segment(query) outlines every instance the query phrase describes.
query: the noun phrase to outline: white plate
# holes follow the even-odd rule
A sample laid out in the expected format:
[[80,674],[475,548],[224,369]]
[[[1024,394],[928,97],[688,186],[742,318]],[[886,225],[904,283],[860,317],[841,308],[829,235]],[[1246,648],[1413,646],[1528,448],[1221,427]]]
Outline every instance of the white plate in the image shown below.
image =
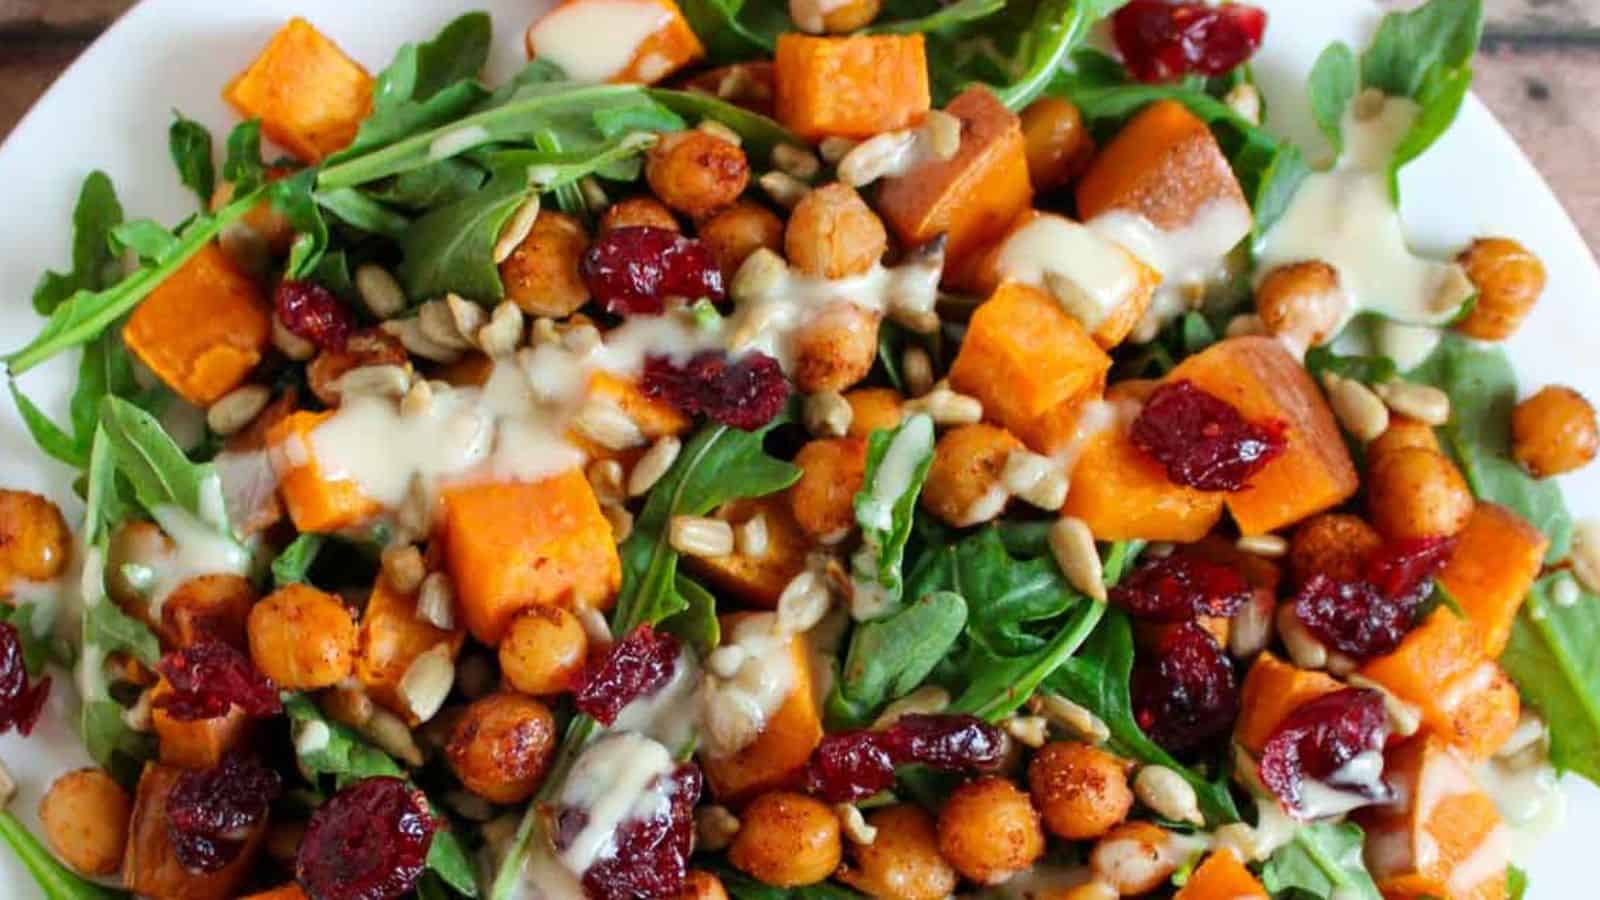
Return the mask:
[[[40,327],[27,300],[42,268],[66,265],[71,207],[82,177],[97,167],[111,174],[128,215],[175,222],[192,211],[193,198],[179,187],[166,151],[165,131],[173,108],[210,125],[220,141],[233,120],[218,95],[223,84],[249,61],[286,17],[304,13],[373,71],[383,66],[401,42],[427,37],[454,15],[453,4],[432,0],[333,3],[310,0],[146,0],[122,19],[62,77],[0,149],[0,236],[0,350],[19,347]],[[1483,106],[1473,99],[1445,139],[1404,174],[1404,208],[1418,247],[1449,252],[1481,234],[1506,234],[1522,240],[1545,260],[1550,287],[1542,305],[1511,345],[1521,376],[1529,387],[1560,380],[1600,399],[1600,309],[1600,272],[1577,231],[1532,166]],[[1317,53],[1332,39],[1363,47],[1378,15],[1364,0],[1264,0],[1273,17],[1256,69],[1265,89],[1274,125],[1314,149],[1322,145],[1303,102],[1304,77]],[[1540,849],[1532,865],[1532,898],[1592,895],[1593,835],[1600,833],[1600,792],[1573,779],[1570,821]],[[88,762],[70,726],[69,692],[57,686],[44,721],[31,739],[0,738],[0,755],[21,783],[16,806],[31,826],[39,798],[57,772]],[[35,450],[8,400],[0,400],[0,485],[46,491],[73,516],[78,510],[67,472]],[[460,8],[487,8],[494,14],[498,37],[490,77],[503,78],[521,63],[521,30],[546,0],[480,0]],[[63,417],[73,364],[59,360],[24,378],[26,388],[48,408]],[[1568,501],[1579,512],[1600,513],[1600,467],[1568,482]],[[0,893],[10,897],[38,896],[26,874],[9,853],[0,850]]]

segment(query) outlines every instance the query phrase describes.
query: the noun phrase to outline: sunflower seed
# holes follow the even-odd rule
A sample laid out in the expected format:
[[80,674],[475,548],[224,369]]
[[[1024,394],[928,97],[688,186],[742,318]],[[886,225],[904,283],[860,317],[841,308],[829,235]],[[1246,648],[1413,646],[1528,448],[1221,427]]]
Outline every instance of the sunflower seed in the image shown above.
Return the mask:
[[825,391],[807,396],[804,404],[803,416],[807,429],[814,435],[820,437],[842,437],[848,432],[853,418],[853,410],[848,401],[837,391]]
[[835,811],[840,821],[842,831],[855,844],[864,846],[874,844],[879,830],[867,824],[861,810],[853,804],[842,803],[835,806]]
[[870,727],[874,730],[883,730],[891,726],[902,717],[908,715],[930,715],[939,713],[948,708],[952,700],[948,692],[938,686],[926,685],[887,705]]
[[1438,427],[1448,423],[1451,415],[1451,402],[1448,394],[1433,386],[1397,380],[1377,385],[1375,391],[1388,407],[1395,412],[1429,426]]
[[1283,537],[1272,534],[1265,534],[1240,537],[1236,543],[1236,548],[1241,552],[1255,556],[1272,559],[1281,558],[1287,554],[1289,548],[1288,543]]
[[206,417],[207,425],[212,432],[225,437],[233,435],[243,430],[252,423],[271,400],[271,392],[267,387],[259,385],[247,385],[236,389],[215,402],[207,411]]
[[1308,630],[1297,614],[1293,604],[1286,603],[1279,608],[1276,618],[1277,630],[1293,662],[1302,669],[1323,669],[1328,665],[1329,653],[1327,647]]
[[1048,742],[1049,736],[1048,720],[1040,716],[1012,716],[1005,719],[1002,724],[1006,733],[1024,746],[1035,749],[1042,747]]
[[541,209],[541,202],[539,193],[533,193],[522,202],[503,228],[493,250],[493,259],[496,265],[503,263],[513,255],[531,233]]
[[777,169],[802,180],[809,180],[817,176],[822,166],[816,155],[809,150],[792,144],[779,144],[772,150],[772,163]]
[[440,643],[416,657],[400,679],[399,692],[418,721],[427,722],[436,715],[453,687],[455,669],[448,644]]
[[455,605],[455,593],[454,586],[448,575],[442,572],[435,572],[426,576],[420,584],[417,603],[417,618],[441,630],[452,630],[455,625],[454,609]]
[[401,314],[408,305],[408,300],[401,285],[389,270],[377,264],[367,263],[358,267],[354,275],[357,293],[370,314],[380,320],[386,320]]
[[732,526],[726,521],[704,517],[679,515],[672,518],[669,527],[669,542],[673,548],[687,555],[704,558],[711,558],[727,556],[733,553],[735,541]]
[[860,143],[852,139],[839,137],[829,137],[823,139],[819,147],[820,154],[823,160],[831,164],[836,164]]
[[758,183],[774,202],[786,209],[792,209],[810,189],[809,184],[786,173],[772,170],[760,176]]
[[398,365],[375,365],[351,369],[340,376],[334,383],[334,388],[341,398],[374,397],[399,399],[405,395],[411,387],[412,375],[406,368]]
[[701,120],[696,129],[736,147],[742,146],[742,138],[737,132],[722,122],[710,118]]
[[1083,520],[1072,516],[1064,516],[1055,523],[1049,534],[1049,545],[1057,563],[1069,583],[1077,590],[1097,602],[1105,603],[1107,599],[1103,565],[1091,530]]
[[626,450],[643,445],[645,438],[639,427],[627,413],[609,401],[599,398],[593,398],[583,404],[573,421],[573,428],[585,437],[610,450]]
[[681,450],[681,440],[675,436],[667,435],[658,439],[651,447],[635,464],[628,477],[627,490],[629,496],[638,497],[647,494],[673,466]]
[[586,468],[585,473],[598,502],[603,506],[615,506],[620,505],[626,500],[623,488],[623,466],[618,460],[596,460]]
[[908,394],[912,398],[923,396],[931,390],[934,383],[932,361],[927,351],[920,347],[913,346],[906,349],[902,356],[902,371]]
[[1110,731],[1106,723],[1088,709],[1058,694],[1046,692],[1035,695],[1029,702],[1029,707],[1064,729],[1092,743],[1102,743],[1110,738]]
[[506,301],[496,306],[488,323],[480,328],[476,334],[476,342],[480,350],[492,359],[497,359],[512,353],[522,341],[524,326],[524,318],[521,310],[514,302]]
[[1197,825],[1204,825],[1204,818],[1199,809],[1197,795],[1192,785],[1173,769],[1158,765],[1150,765],[1140,769],[1134,780],[1134,790],[1141,803],[1165,819],[1176,822],[1186,822]]
[[317,354],[317,348],[313,343],[291,332],[278,316],[272,316],[271,338],[273,345],[283,356],[292,361],[303,362],[311,359]]
[[1387,429],[1390,419],[1388,409],[1376,393],[1360,382],[1340,376],[1330,371],[1323,374],[1323,382],[1333,411],[1342,426],[1356,439],[1365,443],[1376,439]]
[[391,545],[383,550],[380,559],[380,567],[391,588],[399,593],[409,595],[416,592],[421,586],[427,575],[426,567],[419,548],[413,543]]
[[696,843],[697,849],[712,853],[720,852],[729,846],[741,827],[740,821],[727,807],[716,804],[709,804],[698,808],[694,811]]

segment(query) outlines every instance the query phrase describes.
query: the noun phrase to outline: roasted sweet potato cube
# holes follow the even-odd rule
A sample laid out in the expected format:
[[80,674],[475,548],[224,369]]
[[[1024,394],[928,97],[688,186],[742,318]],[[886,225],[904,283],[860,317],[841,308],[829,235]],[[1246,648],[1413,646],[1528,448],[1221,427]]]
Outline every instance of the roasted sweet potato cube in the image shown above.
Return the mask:
[[1219,850],[1211,853],[1189,877],[1182,888],[1174,896],[1174,900],[1270,900],[1270,895],[1233,852],[1226,850]]
[[196,900],[226,900],[239,896],[239,889],[253,868],[269,823],[265,819],[250,829],[236,858],[214,873],[197,873],[186,868],[178,859],[169,835],[166,801],[184,770],[151,762],[146,765],[137,787],[123,862],[123,888],[139,896]]
[[269,458],[279,479],[279,491],[297,529],[302,532],[330,533],[364,522],[380,512],[382,504],[365,496],[357,483],[351,480],[327,478],[313,453],[312,432],[331,416],[331,412],[299,412],[286,417],[270,430],[268,438]]
[[575,608],[609,608],[621,583],[621,565],[611,529],[583,472],[574,470],[533,483],[491,483],[448,490],[443,497],[445,550],[448,567],[456,586],[458,603],[469,631],[483,643],[496,646],[511,618],[522,609],[541,604]]
[[1318,697],[1342,690],[1345,685],[1323,672],[1298,668],[1278,658],[1270,652],[1263,652],[1255,660],[1246,676],[1241,692],[1241,714],[1235,725],[1234,737],[1238,744],[1253,753],[1260,753],[1272,734],[1288,715],[1302,705]]
[[719,557],[683,557],[682,561],[698,576],[720,591],[725,591],[749,606],[771,609],[776,607],[779,596],[790,581],[804,571],[810,543],[794,519],[784,493],[758,498],[732,501],[717,511],[716,516],[732,523],[737,528],[757,516],[764,517],[768,546],[761,556],[752,556],[736,553]]
[[258,363],[270,341],[271,322],[266,299],[259,285],[236,267],[216,245],[210,243],[142,300],[124,328],[123,337],[130,350],[179,396],[197,406],[206,407],[241,385]]
[[1252,336],[1227,339],[1184,361],[1167,377],[1173,381],[1186,379],[1234,406],[1245,417],[1253,421],[1277,420],[1287,425],[1287,450],[1256,473],[1243,491],[1226,494],[1226,503],[1241,531],[1248,536],[1272,532],[1344,502],[1358,490],[1359,478],[1341,433],[1321,391],[1296,359],[1273,337]]
[[1070,438],[1078,407],[1101,394],[1111,361],[1076,320],[1066,314],[1053,298],[1028,285],[1005,283],[975,312],[950,373],[950,384],[957,390],[977,397],[983,404],[985,417],[1007,428],[1037,452],[1049,454],[1060,450]]
[[[181,721],[160,708],[152,710],[152,726],[159,742],[159,755],[162,763],[184,769],[198,770],[216,766],[228,752],[244,743],[251,730],[251,719],[243,710],[235,706],[225,716],[192,721]],[[154,690],[152,701],[171,694],[172,688],[165,678],[161,678]]]
[[[589,378],[588,399],[609,402],[633,421],[646,441],[653,442],[661,437],[682,435],[691,427],[692,421],[668,401],[647,396],[636,382],[611,372],[597,371]],[[644,447],[621,450],[609,448],[587,438],[574,430],[568,433],[567,440],[584,451],[590,459],[616,459],[630,465],[644,451]]]
[[[529,59],[545,58],[560,64],[575,81],[654,84],[704,56],[704,47],[674,0],[631,0],[625,4],[611,0],[566,0],[529,26],[524,39]],[[596,53],[595,34],[615,43],[614,52]]]
[[1205,123],[1176,100],[1160,100],[1140,111],[1096,156],[1076,187],[1079,216],[1086,222],[1110,211],[1123,211],[1143,217],[1159,230],[1173,231],[1191,224],[1209,203],[1230,203],[1245,210],[1247,223],[1249,207],[1229,161]]
[[362,616],[359,630],[355,667],[356,678],[371,698],[415,727],[421,722],[400,688],[402,680],[416,658],[438,646],[444,644],[453,660],[459,652],[466,636],[462,630],[445,630],[436,627],[418,616],[416,596],[401,593],[392,586],[387,578],[380,576],[374,587]]
[[[702,755],[701,764],[712,794],[718,802],[737,806],[763,793],[788,785],[797,778],[822,737],[823,729],[813,687],[815,678],[809,645],[802,636],[790,640],[788,651],[795,676],[786,700],[767,721],[760,735],[752,744],[731,756],[716,758]],[[723,634],[732,634],[746,614],[734,614],[722,618]]]
[[1439,582],[1457,602],[1482,635],[1486,654],[1497,660],[1505,647],[1516,615],[1541,570],[1549,542],[1546,536],[1513,511],[1497,504],[1479,502],[1464,528],[1457,536],[1457,543],[1447,564],[1438,577]]
[[1359,673],[1421,709],[1424,729],[1452,745],[1467,761],[1481,761],[1504,744],[1517,725],[1521,709],[1518,691],[1500,666],[1484,653],[1482,636],[1474,624],[1442,606],[1428,620],[1408,634],[1393,652],[1366,663]]
[[776,111],[779,122],[801,137],[812,141],[831,136],[861,139],[914,124],[926,114],[931,102],[923,36],[919,34],[841,37],[816,37],[790,33],[779,36],[776,53]]
[[959,271],[968,256],[998,239],[1029,208],[1034,194],[1027,170],[1025,145],[1019,119],[985,87],[973,86],[954,99],[945,110],[962,121],[961,150],[949,160],[933,159],[924,161],[902,176],[885,179],[878,195],[878,211],[905,246],[919,246],[942,234],[946,236],[947,271]]
[[304,19],[294,18],[277,32],[258,58],[226,87],[223,97],[243,118],[260,118],[264,134],[305,162],[315,163],[347,146],[371,108],[373,81],[366,71]]
[[1082,449],[1072,472],[1069,493],[1061,514],[1082,518],[1096,538],[1104,541],[1139,540],[1193,542],[1209,533],[1223,515],[1223,498],[1219,494],[1203,492],[1172,483],[1161,467],[1133,445],[1124,426],[1115,426],[1090,438]]
[[1397,788],[1401,803],[1366,807],[1353,815],[1366,833],[1364,860],[1386,898],[1434,897],[1443,900],[1502,900],[1506,895],[1507,868],[1510,862],[1511,834],[1500,817],[1493,799],[1479,787],[1467,762],[1460,758],[1447,743],[1436,736],[1424,734],[1390,749],[1385,755],[1384,778]]

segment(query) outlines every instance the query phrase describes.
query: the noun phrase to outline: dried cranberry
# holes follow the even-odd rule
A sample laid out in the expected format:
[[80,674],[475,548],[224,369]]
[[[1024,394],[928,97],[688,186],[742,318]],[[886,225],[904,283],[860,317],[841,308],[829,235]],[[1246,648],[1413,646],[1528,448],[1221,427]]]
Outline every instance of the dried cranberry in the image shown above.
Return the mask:
[[630,226],[612,230],[601,236],[588,248],[581,261],[580,272],[591,294],[607,311],[617,315],[658,314],[664,309],[664,299],[670,296],[721,301],[725,296],[722,273],[709,249],[699,241],[670,230],[648,226]]
[[764,353],[750,352],[731,362],[722,352],[706,351],[679,365],[667,357],[653,356],[646,360],[642,387],[647,395],[665,400],[688,415],[705,415],[720,423],[745,430],[754,430],[768,423],[782,411],[789,397],[789,385],[778,362]]
[[1252,589],[1240,574],[1226,566],[1191,553],[1179,552],[1166,557],[1149,559],[1112,590],[1111,599],[1137,618],[1172,623],[1188,621],[1198,616],[1232,616],[1252,597]]
[[25,655],[20,634],[12,624],[0,622],[0,735],[14,728],[24,737],[31,733],[49,693],[51,680],[48,675],[31,684],[25,665]]
[[1161,464],[1172,482],[1205,491],[1240,491],[1255,473],[1286,450],[1285,426],[1282,422],[1253,423],[1245,419],[1233,406],[1184,379],[1157,387],[1130,429],[1132,442]]
[[154,701],[154,706],[165,711],[175,719],[186,722],[225,716],[234,705],[253,718],[266,718],[278,715],[282,708],[277,689],[270,679],[257,670],[249,658],[229,644],[213,639],[208,639],[167,655],[157,663],[157,669],[172,687],[172,692],[164,694]]
[[579,710],[606,725],[610,725],[627,705],[658,690],[673,677],[681,651],[681,645],[677,638],[667,632],[657,632],[647,624],[640,626],[622,640],[616,643],[604,657],[585,672],[583,682],[574,695],[575,704]]
[[341,351],[358,325],[351,309],[328,289],[316,283],[308,281],[285,280],[280,283],[275,296],[275,308],[278,317],[290,332],[323,350]]
[[666,898],[680,896],[686,885],[689,856],[692,850],[693,810],[701,794],[702,780],[700,770],[692,764],[685,764],[666,777],[671,783],[664,786],[668,801],[655,815],[625,821],[617,830],[614,840],[615,852],[595,862],[581,877],[587,896],[596,900],[632,900],[636,898]]
[[826,735],[813,752],[807,764],[804,777],[805,790],[830,802],[852,802],[876,795],[893,787],[895,780],[895,763],[879,732],[851,731]]
[[1224,651],[1211,634],[1197,624],[1190,622],[1169,627],[1158,640],[1153,659],[1143,661],[1132,671],[1131,695],[1136,723],[1155,742],[1173,753],[1193,751],[1209,740],[1227,732],[1237,715],[1239,700],[1234,672]]
[[1418,602],[1426,597],[1425,587],[1448,561],[1455,546],[1455,539],[1446,537],[1433,537],[1407,540],[1386,544],[1367,563],[1367,579],[1379,591],[1389,597],[1398,599],[1413,598]]
[[1355,793],[1377,802],[1388,799],[1391,792],[1374,773],[1353,773],[1341,771],[1362,753],[1380,753],[1387,739],[1389,726],[1382,696],[1376,691],[1352,688],[1317,697],[1292,711],[1269,737],[1263,749],[1259,768],[1261,780],[1289,813],[1299,813],[1304,782],[1308,779],[1323,781],[1331,787]]
[[1317,574],[1305,583],[1295,597],[1296,615],[1317,638],[1342,652],[1362,660],[1393,651],[1413,625],[1431,579],[1448,560],[1455,542],[1442,537],[1398,542],[1381,547],[1368,562],[1364,580],[1345,582]]
[[210,769],[186,772],[178,778],[165,803],[168,833],[179,861],[188,870],[203,873],[216,872],[237,858],[252,829],[266,819],[270,805],[281,793],[281,780],[278,773],[261,765],[253,756],[231,753]]
[[1266,12],[1256,7],[1234,3],[1218,6],[1197,2],[1168,2],[1164,0],[1131,0],[1113,16],[1113,37],[1130,72],[1140,81],[1149,83],[1174,81],[1188,74],[1222,75],[1248,60],[1261,45],[1267,21]]
[[920,764],[942,771],[964,771],[988,769],[1000,764],[1005,738],[996,727],[968,715],[910,715],[902,716],[891,726],[882,730],[841,732],[825,736],[807,764],[804,780],[806,790],[831,802],[854,802],[893,788],[896,765]]
[[438,823],[429,812],[426,796],[397,777],[373,777],[348,785],[312,815],[296,856],[295,878],[311,900],[391,900],[412,890],[423,871]]

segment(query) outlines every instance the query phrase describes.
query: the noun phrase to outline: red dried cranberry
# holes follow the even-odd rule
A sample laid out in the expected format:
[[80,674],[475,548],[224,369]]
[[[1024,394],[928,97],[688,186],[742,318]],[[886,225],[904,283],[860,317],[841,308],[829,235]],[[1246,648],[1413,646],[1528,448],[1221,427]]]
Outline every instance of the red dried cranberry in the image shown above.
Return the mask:
[[920,764],[943,771],[963,771],[989,769],[999,764],[1005,743],[999,729],[974,717],[963,715],[910,715],[902,716],[890,728],[874,731],[850,731],[826,735],[808,762],[804,778],[805,790],[830,802],[854,802],[893,788],[897,765]]
[[1341,582],[1318,573],[1300,589],[1295,599],[1295,614],[1306,627],[1323,642],[1346,654],[1362,659],[1386,653],[1394,649],[1414,623],[1417,604],[1387,597],[1366,581]]
[[1352,688],[1317,697],[1292,711],[1269,737],[1263,749],[1259,769],[1262,782],[1291,814],[1300,814],[1303,784],[1307,779],[1320,780],[1337,789],[1359,794],[1376,802],[1387,800],[1391,792],[1373,773],[1351,773],[1340,771],[1360,754],[1381,752],[1390,730],[1382,696],[1376,691]]
[[681,645],[677,638],[667,632],[657,632],[647,624],[640,626],[612,647],[605,657],[585,671],[582,684],[573,695],[578,710],[609,726],[627,705],[660,689],[673,677],[681,651]]
[[358,325],[354,314],[338,297],[325,287],[310,281],[285,280],[280,283],[275,296],[275,307],[278,317],[290,332],[323,350],[341,351]]
[[1140,81],[1150,83],[1174,81],[1188,74],[1222,75],[1248,60],[1261,45],[1267,21],[1266,12],[1256,7],[1234,3],[1218,6],[1197,2],[1168,2],[1164,0],[1131,0],[1113,16],[1113,37],[1130,72]]
[[312,900],[390,900],[412,891],[423,871],[438,823],[430,814],[425,795],[397,777],[373,777],[348,785],[312,815],[297,854],[294,877]]
[[1131,695],[1136,723],[1155,742],[1173,753],[1186,753],[1227,732],[1237,715],[1239,700],[1234,672],[1224,651],[1211,634],[1194,622],[1168,627],[1158,642],[1152,659],[1141,661],[1131,677]]
[[1148,559],[1111,591],[1111,599],[1137,618],[1172,623],[1188,621],[1198,616],[1230,617],[1252,598],[1252,590],[1240,574],[1228,567],[1191,553],[1179,552],[1163,558]]
[[1132,442],[1162,465],[1172,482],[1205,491],[1241,491],[1255,473],[1286,450],[1285,425],[1276,421],[1260,424],[1247,421],[1233,406],[1184,379],[1157,387],[1130,429]]
[[186,772],[178,778],[165,803],[168,833],[179,861],[186,869],[201,873],[217,872],[237,858],[252,828],[265,820],[270,804],[281,794],[281,780],[278,773],[263,766],[252,756],[230,753],[216,766],[206,770]]
[[1413,598],[1418,602],[1425,598],[1427,584],[1448,561],[1455,546],[1455,539],[1445,537],[1431,537],[1396,542],[1384,545],[1368,562],[1366,577],[1378,591],[1389,597],[1398,599]]
[[636,898],[667,898],[680,896],[686,887],[688,860],[692,850],[693,810],[701,794],[702,780],[700,770],[692,764],[685,764],[668,776],[666,808],[649,817],[629,819],[618,828],[614,839],[615,853],[596,861],[581,877],[588,897],[594,900],[632,900]]
[[664,309],[665,297],[676,296],[694,300],[704,298],[719,302],[725,295],[722,273],[709,250],[700,241],[670,230],[648,226],[630,226],[612,230],[601,236],[588,248],[581,261],[580,272],[591,294],[608,312],[619,315],[658,314]]
[[26,668],[24,651],[20,634],[12,624],[0,622],[0,735],[14,728],[23,736],[30,735],[49,693],[51,678],[46,676],[31,684]]
[[830,802],[852,802],[867,798],[892,788],[895,781],[895,763],[879,732],[851,731],[826,735],[810,757],[805,770],[804,787],[806,791]]
[[175,719],[186,722],[225,716],[234,705],[253,718],[268,718],[280,714],[282,707],[277,689],[270,679],[257,670],[249,658],[229,644],[213,639],[208,639],[167,655],[158,662],[157,669],[174,690],[157,698],[153,706],[165,711]]
[[778,362],[764,353],[750,352],[731,362],[722,352],[706,351],[679,365],[667,357],[653,356],[647,359],[642,379],[644,392],[651,397],[664,399],[688,415],[704,415],[720,423],[745,430],[754,430],[767,424],[782,411],[789,397],[789,385]]

